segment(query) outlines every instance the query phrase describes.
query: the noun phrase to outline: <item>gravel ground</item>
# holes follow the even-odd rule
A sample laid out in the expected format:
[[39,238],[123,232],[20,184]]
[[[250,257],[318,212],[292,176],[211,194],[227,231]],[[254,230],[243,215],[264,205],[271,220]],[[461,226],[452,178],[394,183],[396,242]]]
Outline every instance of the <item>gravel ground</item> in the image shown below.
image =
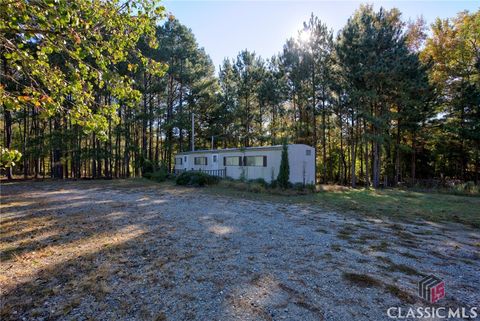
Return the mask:
[[0,284],[2,293],[1,320],[373,320],[388,320],[386,309],[392,306],[408,308],[428,305],[416,296],[418,282],[422,275],[434,274],[445,281],[447,295],[435,306],[472,307],[480,303],[480,231],[463,225],[422,222],[405,223],[371,219],[352,213],[338,213],[306,205],[297,205],[214,196],[202,189],[184,188],[132,181],[84,182],[46,182],[3,184],[1,188],[2,200]]

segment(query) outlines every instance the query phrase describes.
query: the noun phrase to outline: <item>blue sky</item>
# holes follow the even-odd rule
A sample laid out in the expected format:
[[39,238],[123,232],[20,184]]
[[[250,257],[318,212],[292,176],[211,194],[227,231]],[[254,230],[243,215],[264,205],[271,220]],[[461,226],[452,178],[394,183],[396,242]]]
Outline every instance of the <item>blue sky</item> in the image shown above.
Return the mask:
[[[168,0],[163,2],[168,11],[177,17],[183,24],[192,29],[199,43],[211,57],[217,69],[225,57],[236,57],[239,51],[246,49],[253,51],[265,58],[269,57],[281,51],[286,39],[297,34],[304,21],[308,20],[312,12],[336,32],[344,26],[347,20],[363,1],[215,1],[200,1]],[[377,9],[381,6],[388,8],[397,7],[403,13],[403,20],[414,19],[422,14],[429,24],[433,22],[436,17],[446,18],[455,16],[457,12],[465,10],[474,11],[478,10],[480,6],[477,1],[368,1]]]

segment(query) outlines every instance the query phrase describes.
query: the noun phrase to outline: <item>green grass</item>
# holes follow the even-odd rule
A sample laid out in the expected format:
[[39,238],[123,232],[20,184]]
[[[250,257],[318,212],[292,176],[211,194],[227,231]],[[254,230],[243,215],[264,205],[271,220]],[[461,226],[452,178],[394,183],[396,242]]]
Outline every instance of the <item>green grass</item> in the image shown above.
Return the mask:
[[436,222],[456,222],[480,228],[480,197],[453,195],[438,193],[419,192],[400,189],[388,189],[378,190],[361,188],[357,189],[345,188],[334,188],[326,187],[321,191],[304,195],[293,192],[291,196],[286,193],[279,195],[267,192],[251,192],[247,190],[239,190],[226,184],[221,184],[209,187],[206,191],[214,194],[287,203],[300,203],[316,205],[329,209],[360,214],[378,218],[386,217],[403,221],[414,221],[418,219]]
[[416,298],[409,293],[406,292],[402,290],[395,285],[386,285],[386,290],[390,293],[395,296],[403,302],[408,304],[412,304],[416,302]]
[[343,278],[350,283],[356,285],[360,287],[380,287],[382,286],[382,282],[366,274],[348,273],[344,272],[343,274]]

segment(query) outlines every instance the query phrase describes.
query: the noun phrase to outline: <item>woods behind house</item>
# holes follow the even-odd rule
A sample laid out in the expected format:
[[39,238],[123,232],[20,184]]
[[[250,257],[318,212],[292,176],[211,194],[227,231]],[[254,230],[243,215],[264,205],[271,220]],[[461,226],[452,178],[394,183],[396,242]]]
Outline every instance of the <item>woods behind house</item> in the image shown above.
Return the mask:
[[2,141],[2,165],[7,176],[70,178],[113,178],[142,176],[142,169],[163,166],[171,171],[174,153],[191,149],[191,120],[194,113],[196,148],[244,147],[281,144],[285,138],[290,143],[304,143],[317,148],[317,176],[319,182],[372,186],[393,186],[421,179],[454,179],[478,182],[480,165],[480,12],[462,12],[448,19],[438,19],[428,27],[421,17],[415,21],[404,21],[399,11],[363,5],[352,15],[344,27],[336,34],[313,14],[296,37],[287,40],[281,52],[272,57],[260,57],[252,50],[244,50],[234,59],[225,59],[217,75],[209,55],[196,42],[193,32],[172,16],[164,16],[165,9],[157,3],[148,1],[123,3],[81,0],[77,1],[0,1],[0,14]]

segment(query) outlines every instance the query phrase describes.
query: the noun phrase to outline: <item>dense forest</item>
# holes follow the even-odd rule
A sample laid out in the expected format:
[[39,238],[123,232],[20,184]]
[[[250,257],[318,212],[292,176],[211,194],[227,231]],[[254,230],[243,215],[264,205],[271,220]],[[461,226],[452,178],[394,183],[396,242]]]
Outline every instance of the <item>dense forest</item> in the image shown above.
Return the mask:
[[313,14],[296,37],[286,40],[283,51],[272,57],[263,58],[249,50],[242,51],[233,59],[225,59],[217,75],[208,54],[198,44],[192,31],[172,16],[166,16],[162,6],[150,1],[52,1],[0,0],[0,6],[2,165],[5,176],[69,178],[122,178],[142,175],[142,169],[163,166],[171,171],[174,153],[191,149],[191,123],[194,118],[196,148],[244,147],[279,144],[285,139],[290,143],[302,143],[317,147],[317,182],[372,186],[393,186],[428,179],[452,179],[478,182],[480,167],[480,12],[461,12],[447,20],[438,19],[428,27],[422,17],[415,21],[404,21],[399,10],[376,9],[368,5],[361,5],[337,35]]

